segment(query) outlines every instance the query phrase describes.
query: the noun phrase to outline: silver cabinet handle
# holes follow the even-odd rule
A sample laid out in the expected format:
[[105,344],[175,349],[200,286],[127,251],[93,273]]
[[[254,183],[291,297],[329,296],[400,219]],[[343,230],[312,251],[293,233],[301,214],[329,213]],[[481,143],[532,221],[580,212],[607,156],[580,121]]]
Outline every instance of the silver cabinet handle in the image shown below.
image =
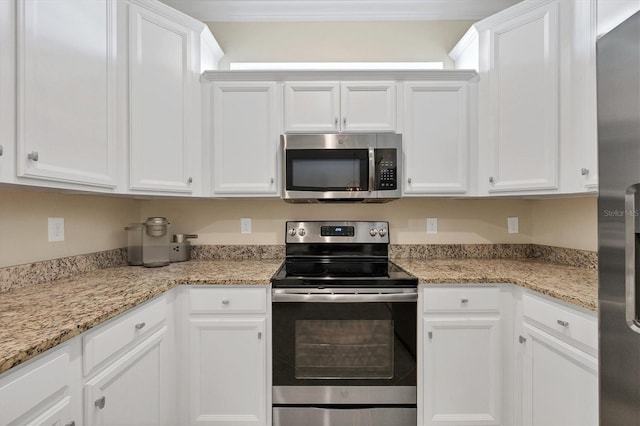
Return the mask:
[[105,406],[106,399],[104,395],[103,397],[102,397],[98,399],[94,402],[94,406],[98,408],[99,409],[103,409]]
[[33,151],[27,155],[27,158],[32,161],[36,161],[37,162],[39,158],[39,155],[37,151]]
[[565,327],[567,327],[569,324],[569,322],[562,320],[557,320],[557,323],[562,326]]
[[494,183],[494,179],[491,175],[491,177],[489,177],[489,181],[490,183]]
[[343,125],[346,125],[347,123],[347,119],[345,116],[343,119]]
[[467,304],[469,301],[469,299],[465,298],[463,298],[459,301],[463,304]]
[[0,156],[4,155],[3,154],[3,147],[4,146],[0,145]]
[[273,185],[275,181],[275,179],[274,178],[270,178],[270,184]]
[[224,299],[223,301],[222,299],[222,304],[225,305],[229,305],[230,301],[229,299]]
[[190,176],[187,180],[187,183],[190,184],[193,182],[193,178],[191,177]]
[[587,168],[582,168],[581,171],[581,175],[584,176],[588,175],[589,173],[589,169]]
[[433,332],[429,331],[428,334],[428,339],[432,339],[433,337]]
[[336,115],[334,122],[334,126],[337,127],[338,125],[338,118]]
[[135,324],[135,328],[136,330],[140,330],[145,327],[146,323],[144,322],[140,322],[142,323]]
[[521,344],[526,342],[526,338],[522,336],[519,336],[519,343],[521,343]]
[[408,183],[411,184],[412,183],[412,179],[410,178],[408,178]]
[[75,421],[72,420],[72,421],[64,425],[67,426],[75,426]]
[[258,332],[258,339],[260,340],[262,337],[262,332]]

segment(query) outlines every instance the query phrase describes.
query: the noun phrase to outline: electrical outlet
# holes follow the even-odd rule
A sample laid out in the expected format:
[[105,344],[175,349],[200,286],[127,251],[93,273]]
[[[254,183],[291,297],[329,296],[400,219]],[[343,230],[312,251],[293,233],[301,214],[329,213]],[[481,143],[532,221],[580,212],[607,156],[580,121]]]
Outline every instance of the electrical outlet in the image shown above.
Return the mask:
[[436,234],[438,233],[437,224],[437,218],[427,218],[426,221],[426,233],[429,234]]
[[240,226],[241,234],[251,234],[252,232],[252,219],[250,218],[241,218],[240,221]]
[[519,231],[519,224],[518,217],[509,217],[507,218],[508,232],[510,234],[517,234]]
[[49,217],[48,220],[48,242],[60,242],[64,241],[64,218]]

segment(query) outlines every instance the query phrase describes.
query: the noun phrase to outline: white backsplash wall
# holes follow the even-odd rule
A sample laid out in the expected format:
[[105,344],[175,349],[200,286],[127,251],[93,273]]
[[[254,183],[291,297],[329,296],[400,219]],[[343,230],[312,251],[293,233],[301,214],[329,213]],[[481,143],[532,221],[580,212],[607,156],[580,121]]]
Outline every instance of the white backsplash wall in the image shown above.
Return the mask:
[[220,62],[220,69],[228,69],[230,62],[427,62],[433,61],[444,62],[444,68],[452,68],[452,62],[448,56],[448,52],[457,42],[473,23],[473,21],[439,21],[391,22],[270,22],[254,23],[242,22],[208,23],[209,27],[226,54]]
[[[141,219],[156,215],[168,217],[172,223],[171,233],[196,233],[200,235],[192,244],[284,244],[284,224],[286,220],[386,220],[390,222],[391,242],[395,244],[508,243],[530,243],[532,239],[532,226],[531,201],[513,199],[493,200],[405,199],[383,204],[291,204],[278,200],[142,200]],[[510,215],[519,217],[519,234],[507,234],[507,219]],[[438,218],[438,235],[426,234],[426,217]],[[243,216],[252,219],[252,234],[240,234],[240,220]]]
[[[90,195],[73,195],[33,190],[24,190],[0,188],[0,267],[16,265],[125,247],[127,243],[127,237],[123,227],[128,223],[137,221],[140,214],[140,200]],[[48,217],[64,217],[65,241],[48,243]]]

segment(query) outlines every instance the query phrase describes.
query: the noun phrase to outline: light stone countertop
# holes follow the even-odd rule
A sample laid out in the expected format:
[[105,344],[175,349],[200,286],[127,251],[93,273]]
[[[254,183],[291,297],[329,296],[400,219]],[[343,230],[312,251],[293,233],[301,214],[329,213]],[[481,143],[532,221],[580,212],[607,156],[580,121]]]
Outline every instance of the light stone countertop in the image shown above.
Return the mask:
[[594,311],[598,310],[598,274],[597,269],[568,266],[533,260],[487,259],[429,259],[425,260],[394,260],[397,264],[418,278],[420,283],[444,284],[467,283],[512,283],[556,298],[563,301]]
[[[0,294],[0,374],[9,369],[178,285],[185,284],[252,285],[267,285],[283,261],[278,259],[264,260],[223,260],[174,263],[162,268],[122,267],[104,269],[52,282],[19,288]],[[395,262],[418,278],[420,283],[514,283],[594,311],[597,309],[597,270],[566,266],[530,260],[486,259],[429,259],[425,260],[395,260]]]

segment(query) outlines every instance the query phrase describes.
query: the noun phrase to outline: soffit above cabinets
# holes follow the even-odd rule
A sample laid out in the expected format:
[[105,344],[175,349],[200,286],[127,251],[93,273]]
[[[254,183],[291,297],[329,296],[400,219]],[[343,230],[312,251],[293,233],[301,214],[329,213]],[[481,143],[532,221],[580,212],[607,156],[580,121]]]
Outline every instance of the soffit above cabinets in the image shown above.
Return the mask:
[[521,0],[163,0],[161,1],[199,20],[207,22],[284,22],[307,21],[409,21],[432,20],[479,20],[515,4]]

